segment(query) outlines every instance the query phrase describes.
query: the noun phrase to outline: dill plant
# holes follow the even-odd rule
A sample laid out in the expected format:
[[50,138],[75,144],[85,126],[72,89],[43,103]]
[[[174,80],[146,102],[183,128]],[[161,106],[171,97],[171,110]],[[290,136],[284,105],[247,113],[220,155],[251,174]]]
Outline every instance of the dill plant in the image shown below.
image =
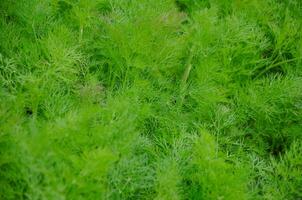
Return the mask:
[[0,199],[190,199],[302,199],[301,167],[302,95],[302,31],[302,3],[298,0],[279,1],[275,0],[237,1],[233,0],[66,0],[2,0],[0,4]]

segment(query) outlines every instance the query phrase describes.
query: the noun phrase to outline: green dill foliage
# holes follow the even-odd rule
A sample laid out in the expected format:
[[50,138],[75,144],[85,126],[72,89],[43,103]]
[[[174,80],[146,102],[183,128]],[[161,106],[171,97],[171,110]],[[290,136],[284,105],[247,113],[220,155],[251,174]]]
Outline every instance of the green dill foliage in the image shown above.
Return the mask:
[[302,4],[299,0],[91,0],[1,0],[0,7],[0,199],[6,200],[15,199],[146,199],[169,200],[193,199],[234,200],[240,199],[293,200],[302,199]]

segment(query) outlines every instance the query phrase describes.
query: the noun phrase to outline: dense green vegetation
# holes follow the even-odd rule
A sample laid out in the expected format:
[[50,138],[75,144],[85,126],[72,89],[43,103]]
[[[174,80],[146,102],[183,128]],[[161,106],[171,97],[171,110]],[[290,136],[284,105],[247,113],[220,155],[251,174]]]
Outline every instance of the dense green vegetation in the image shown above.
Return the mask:
[[162,200],[195,199],[235,200],[244,199],[298,200],[302,198],[302,1],[296,0],[1,0],[0,5],[0,199],[158,199]]

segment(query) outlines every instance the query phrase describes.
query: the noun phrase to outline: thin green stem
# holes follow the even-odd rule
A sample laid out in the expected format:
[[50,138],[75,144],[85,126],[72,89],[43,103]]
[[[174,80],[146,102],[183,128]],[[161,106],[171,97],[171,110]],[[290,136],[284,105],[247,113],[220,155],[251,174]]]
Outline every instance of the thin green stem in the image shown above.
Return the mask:
[[277,66],[278,66],[288,63],[298,60],[302,59],[301,58],[300,56],[299,58],[295,58],[287,60],[282,61],[277,63],[272,64],[268,67],[266,68],[262,71],[256,76],[256,79],[263,75],[263,74]]

